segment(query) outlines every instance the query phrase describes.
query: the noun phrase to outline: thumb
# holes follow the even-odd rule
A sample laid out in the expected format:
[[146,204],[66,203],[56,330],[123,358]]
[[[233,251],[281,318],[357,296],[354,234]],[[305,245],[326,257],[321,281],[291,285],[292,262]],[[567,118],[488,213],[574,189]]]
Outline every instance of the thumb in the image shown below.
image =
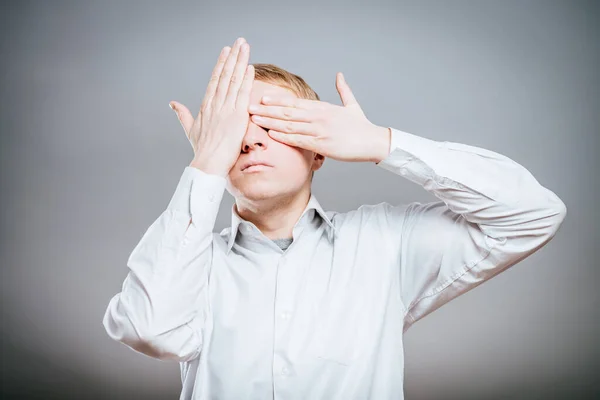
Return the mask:
[[360,110],[360,107],[350,88],[346,82],[341,72],[336,74],[336,87],[341,99],[344,106],[357,106]]
[[194,123],[194,119],[192,115],[187,107],[180,103],[175,101],[170,101],[169,105],[175,112],[179,121],[183,128],[189,140],[191,130]]

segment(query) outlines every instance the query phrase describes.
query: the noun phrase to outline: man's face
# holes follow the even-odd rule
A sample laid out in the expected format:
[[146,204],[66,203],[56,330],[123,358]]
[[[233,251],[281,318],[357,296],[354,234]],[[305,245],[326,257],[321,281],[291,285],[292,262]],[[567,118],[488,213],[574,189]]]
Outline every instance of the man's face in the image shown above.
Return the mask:
[[[315,153],[304,149],[287,145],[272,139],[265,129],[249,120],[249,124],[243,140],[238,159],[229,173],[227,181],[227,190],[236,198],[241,198],[254,201],[282,196],[293,195],[309,184],[310,178],[313,170],[318,170],[324,161],[322,156],[317,156],[315,161]],[[250,104],[259,104],[263,95],[297,97],[292,91],[275,85],[255,80],[250,94]],[[271,166],[260,166],[241,170],[245,162],[252,161],[265,162]]]

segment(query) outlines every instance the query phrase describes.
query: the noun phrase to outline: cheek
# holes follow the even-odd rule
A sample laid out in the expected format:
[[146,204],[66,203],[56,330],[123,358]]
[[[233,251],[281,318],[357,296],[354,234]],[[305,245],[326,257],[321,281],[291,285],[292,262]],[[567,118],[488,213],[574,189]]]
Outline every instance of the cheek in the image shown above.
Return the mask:
[[305,168],[310,165],[310,159],[311,155],[306,150],[292,147],[288,146],[284,146],[287,147],[279,153],[278,157],[280,164],[290,168],[299,169]]
[[296,159],[300,158],[305,157],[305,155],[308,151],[304,149],[298,147],[290,146],[286,144],[277,141],[272,138],[269,143],[272,151],[278,155],[278,157],[292,157]]

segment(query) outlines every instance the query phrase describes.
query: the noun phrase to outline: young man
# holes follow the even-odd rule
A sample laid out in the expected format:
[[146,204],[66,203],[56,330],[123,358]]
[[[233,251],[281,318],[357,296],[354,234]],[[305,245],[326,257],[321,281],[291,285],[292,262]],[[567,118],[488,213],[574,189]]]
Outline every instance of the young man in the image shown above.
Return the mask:
[[[128,259],[129,272],[119,293],[110,300],[102,323],[111,337],[152,358],[180,361],[183,389],[180,399],[403,399],[403,333],[415,322],[446,303],[526,258],[550,241],[566,216],[566,206],[553,192],[540,185],[524,167],[498,153],[458,143],[434,141],[395,129],[376,126],[368,121],[340,73],[336,81],[343,107],[322,102],[301,78],[269,64],[248,65],[250,47],[241,37],[232,48],[225,47],[216,64],[197,119],[180,103],[171,102],[194,149],[194,160],[186,167],[166,209],[148,229]],[[312,174],[324,163],[324,157],[351,162],[370,162],[420,185],[440,200],[430,203],[364,205],[347,213],[324,211],[311,191]],[[212,232],[225,188],[235,197],[230,226],[219,233]]]

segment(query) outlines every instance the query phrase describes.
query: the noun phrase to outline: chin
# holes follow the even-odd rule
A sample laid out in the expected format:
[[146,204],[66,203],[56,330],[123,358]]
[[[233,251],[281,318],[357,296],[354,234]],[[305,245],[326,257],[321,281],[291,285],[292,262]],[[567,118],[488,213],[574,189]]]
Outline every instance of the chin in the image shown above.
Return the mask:
[[273,181],[263,180],[250,180],[242,179],[239,181],[231,184],[230,193],[235,197],[240,197],[255,201],[267,199],[275,197],[281,194],[282,190],[281,186],[275,186]]

